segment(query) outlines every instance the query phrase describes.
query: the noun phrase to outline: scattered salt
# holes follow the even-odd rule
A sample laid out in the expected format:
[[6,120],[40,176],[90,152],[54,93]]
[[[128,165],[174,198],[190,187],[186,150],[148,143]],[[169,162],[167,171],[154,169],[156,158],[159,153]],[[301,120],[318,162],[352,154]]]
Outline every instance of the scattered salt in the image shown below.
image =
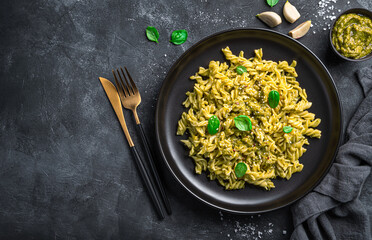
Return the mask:
[[[336,8],[334,4],[339,0],[319,0],[316,13],[312,15],[318,20],[318,19],[321,21],[316,21],[319,22],[320,27],[326,27],[322,29],[325,31],[330,28],[330,23],[334,20],[336,19],[336,13],[334,12],[341,12],[341,10]],[[317,27],[317,23],[313,24]],[[348,1],[349,5],[350,1]]]
[[242,225],[237,221],[235,221],[235,227],[234,232],[237,238],[252,239],[256,240],[261,239],[266,239],[265,235],[272,234],[273,232],[272,226],[275,226],[271,223],[268,224],[268,226],[264,227],[258,225],[253,222],[249,223],[242,224]]

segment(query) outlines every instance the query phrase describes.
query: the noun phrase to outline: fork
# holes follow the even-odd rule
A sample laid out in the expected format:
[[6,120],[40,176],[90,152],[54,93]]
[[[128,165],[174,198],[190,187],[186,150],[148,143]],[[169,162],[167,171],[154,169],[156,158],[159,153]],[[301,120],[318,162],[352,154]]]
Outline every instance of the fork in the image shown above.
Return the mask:
[[161,198],[158,196],[155,183],[153,181],[150,174],[138,152],[132,140],[126,124],[122,109],[120,98],[117,90],[113,84],[109,80],[99,77],[100,80],[103,87],[119,121],[121,126],[129,145],[132,152],[139,171],[152,200],[154,204],[156,210],[160,219],[164,219],[164,215],[163,210],[161,204]]
[[[149,161],[150,167],[152,174],[155,179],[156,184],[159,190],[164,203],[165,208],[168,214],[172,213],[169,201],[167,197],[163,186],[161,183],[160,178],[153,160],[154,158],[146,136],[141,123],[137,114],[137,107],[141,101],[141,97],[139,92],[133,80],[126,67],[125,68],[126,75],[120,66],[121,74],[118,68],[116,71],[118,76],[117,78],[116,74],[114,70],[112,70],[114,77],[118,90],[122,105],[126,108],[132,111],[135,119],[136,124],[139,130],[141,139],[143,143],[147,157]],[[126,76],[127,73],[128,79]]]

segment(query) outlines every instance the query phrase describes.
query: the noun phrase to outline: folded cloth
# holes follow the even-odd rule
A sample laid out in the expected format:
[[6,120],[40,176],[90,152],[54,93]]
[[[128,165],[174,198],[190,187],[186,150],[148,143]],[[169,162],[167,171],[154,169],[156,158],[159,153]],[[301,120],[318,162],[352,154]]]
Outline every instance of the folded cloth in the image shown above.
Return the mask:
[[370,173],[372,164],[372,67],[367,67],[362,69],[357,72],[357,76],[365,94],[365,98],[359,106],[350,122],[346,132],[346,143],[341,146],[334,162],[331,167],[329,172],[315,189],[291,207],[294,223],[294,231],[290,239],[302,240],[311,239],[323,240],[321,239],[354,239],[358,240],[371,239],[371,228],[368,213],[359,199],[360,193],[364,183]]

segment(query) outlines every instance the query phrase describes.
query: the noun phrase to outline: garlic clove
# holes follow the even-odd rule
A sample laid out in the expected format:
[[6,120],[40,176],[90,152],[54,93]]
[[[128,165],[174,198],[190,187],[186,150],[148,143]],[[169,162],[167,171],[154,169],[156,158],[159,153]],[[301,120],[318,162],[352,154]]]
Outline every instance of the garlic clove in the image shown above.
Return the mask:
[[296,7],[289,3],[289,1],[287,1],[284,5],[283,10],[283,14],[285,18],[288,22],[293,23],[300,18],[301,15],[300,14],[296,8]]
[[257,15],[256,16],[262,21],[270,27],[274,27],[282,23],[282,19],[281,18],[277,13],[270,11],[265,11],[267,12],[263,12]]
[[304,22],[289,32],[289,35],[294,38],[297,39],[303,37],[309,30],[311,26],[311,20]]

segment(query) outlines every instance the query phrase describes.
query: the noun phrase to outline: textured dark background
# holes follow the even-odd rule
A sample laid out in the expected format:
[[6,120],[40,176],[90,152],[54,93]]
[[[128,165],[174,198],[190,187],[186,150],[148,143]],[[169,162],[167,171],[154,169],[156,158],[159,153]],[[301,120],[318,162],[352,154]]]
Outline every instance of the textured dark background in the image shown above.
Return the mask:
[[[157,97],[167,71],[175,60],[188,48],[204,37],[226,29],[250,27],[267,27],[254,16],[263,11],[273,10],[281,14],[283,1],[271,9],[261,0],[250,1],[246,0],[220,1],[205,0],[193,1],[162,0],[158,1],[145,0],[141,1],[62,0],[6,0],[1,2],[0,15],[0,239],[198,239],[288,239],[293,229],[289,207],[255,216],[231,215],[208,207],[193,198],[176,183],[158,160],[174,213],[163,221],[158,220],[137,172],[128,147],[112,109],[98,80],[98,75],[111,79],[111,67],[126,65],[135,78],[143,100],[139,108],[139,114],[150,139],[154,141],[154,116]],[[371,0],[334,0],[324,6],[324,0],[292,0],[302,14],[301,19],[292,26],[285,21],[274,30],[285,33],[304,20],[311,19],[314,24],[308,35],[299,40],[308,47],[325,63],[335,80],[343,106],[345,123],[349,120],[362,98],[362,91],[355,78],[355,71],[364,66],[370,66],[372,62],[352,63],[341,61],[331,52],[328,42],[328,30],[331,20],[325,17],[353,7],[372,8]],[[170,32],[177,29],[187,29],[189,33],[188,41],[179,47],[169,43]],[[368,177],[360,197],[372,217],[372,178]],[[147,40],[143,31],[150,25],[156,26],[160,34],[160,43],[156,44]],[[131,114],[127,110],[125,114],[132,135],[136,134]]]

